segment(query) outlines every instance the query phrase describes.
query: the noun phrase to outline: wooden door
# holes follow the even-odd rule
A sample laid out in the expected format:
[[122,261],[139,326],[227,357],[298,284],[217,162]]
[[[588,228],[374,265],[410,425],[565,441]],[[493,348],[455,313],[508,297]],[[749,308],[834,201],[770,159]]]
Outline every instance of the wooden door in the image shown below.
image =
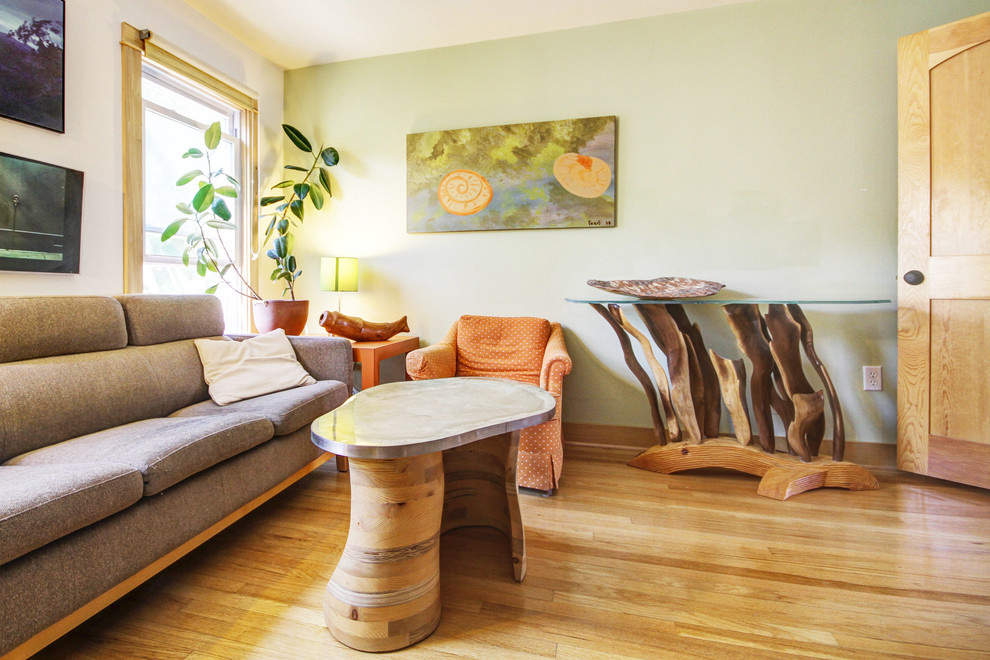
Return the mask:
[[898,302],[898,465],[901,469],[983,487],[990,487],[990,12],[899,39],[899,269]]

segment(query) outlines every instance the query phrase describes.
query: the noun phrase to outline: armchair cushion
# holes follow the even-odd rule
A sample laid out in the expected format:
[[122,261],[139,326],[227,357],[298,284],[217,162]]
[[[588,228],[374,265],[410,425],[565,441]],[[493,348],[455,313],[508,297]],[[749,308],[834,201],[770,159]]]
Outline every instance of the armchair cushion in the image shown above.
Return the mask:
[[457,323],[457,376],[476,376],[501,377],[539,385],[545,351],[551,332],[551,325],[548,320],[529,317],[505,318],[477,316],[462,316]]

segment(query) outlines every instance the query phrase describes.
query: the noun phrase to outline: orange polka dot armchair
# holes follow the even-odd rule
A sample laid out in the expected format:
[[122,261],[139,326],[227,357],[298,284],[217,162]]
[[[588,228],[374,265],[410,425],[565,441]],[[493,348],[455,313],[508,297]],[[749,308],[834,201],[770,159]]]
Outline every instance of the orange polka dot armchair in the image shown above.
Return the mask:
[[561,428],[561,398],[563,377],[571,371],[572,363],[566,349],[561,325],[543,319],[528,317],[513,317],[462,316],[438,343],[408,353],[406,363],[407,373],[415,380],[461,376],[472,376],[504,378],[539,386],[552,394],[557,402],[555,417],[547,422],[521,431],[517,465],[517,482],[519,486],[541,490],[550,494],[556,490],[563,463],[563,450]]

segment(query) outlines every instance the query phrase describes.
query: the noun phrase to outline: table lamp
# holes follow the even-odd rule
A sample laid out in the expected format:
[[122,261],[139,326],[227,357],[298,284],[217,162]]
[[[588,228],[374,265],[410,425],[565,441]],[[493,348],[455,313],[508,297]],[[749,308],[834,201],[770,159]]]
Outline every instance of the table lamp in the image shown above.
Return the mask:
[[322,257],[321,261],[320,284],[321,290],[338,292],[338,313],[340,310],[340,292],[356,292],[358,288],[358,259],[350,257]]

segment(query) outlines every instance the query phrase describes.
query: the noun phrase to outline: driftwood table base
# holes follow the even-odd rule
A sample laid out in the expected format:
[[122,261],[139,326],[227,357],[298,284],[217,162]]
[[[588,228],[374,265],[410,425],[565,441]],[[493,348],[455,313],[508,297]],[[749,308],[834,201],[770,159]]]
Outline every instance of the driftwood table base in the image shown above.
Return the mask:
[[[835,387],[815,348],[812,327],[797,301],[741,299],[673,299],[665,300],[567,300],[588,304],[608,322],[619,339],[625,362],[642,386],[651,408],[657,444],[630,462],[631,466],[666,474],[694,468],[723,467],[763,477],[758,494],[780,500],[819,487],[838,487],[854,490],[878,489],[877,481],[867,470],[843,460],[845,436],[842,414]],[[686,305],[720,305],[740,351],[750,364],[748,371],[744,360],[725,357],[707,348],[699,325],[688,318]],[[633,305],[658,350],[668,359],[665,372],[644,333],[632,325],[619,306]],[[832,460],[817,456],[826,430],[827,412],[832,424]],[[639,363],[629,336],[637,340],[657,382],[653,383]],[[777,452],[774,413],[784,428],[788,454]],[[735,437],[720,434],[720,415],[723,402],[729,414]],[[881,300],[803,301],[812,304],[870,304],[890,302]],[[816,390],[805,374],[805,359],[810,363],[824,388]],[[760,308],[760,303],[769,306],[765,314]]]
[[867,470],[853,463],[819,457],[805,463],[796,456],[778,452],[771,455],[752,445],[742,445],[733,438],[706,439],[702,444],[674,443],[650,448],[629,462],[630,466],[664,474],[669,474],[685,470],[712,467],[725,468],[763,477],[757,491],[759,495],[778,500],[785,500],[796,494],[823,487],[833,487],[854,490],[876,490],[880,487],[875,477]]

